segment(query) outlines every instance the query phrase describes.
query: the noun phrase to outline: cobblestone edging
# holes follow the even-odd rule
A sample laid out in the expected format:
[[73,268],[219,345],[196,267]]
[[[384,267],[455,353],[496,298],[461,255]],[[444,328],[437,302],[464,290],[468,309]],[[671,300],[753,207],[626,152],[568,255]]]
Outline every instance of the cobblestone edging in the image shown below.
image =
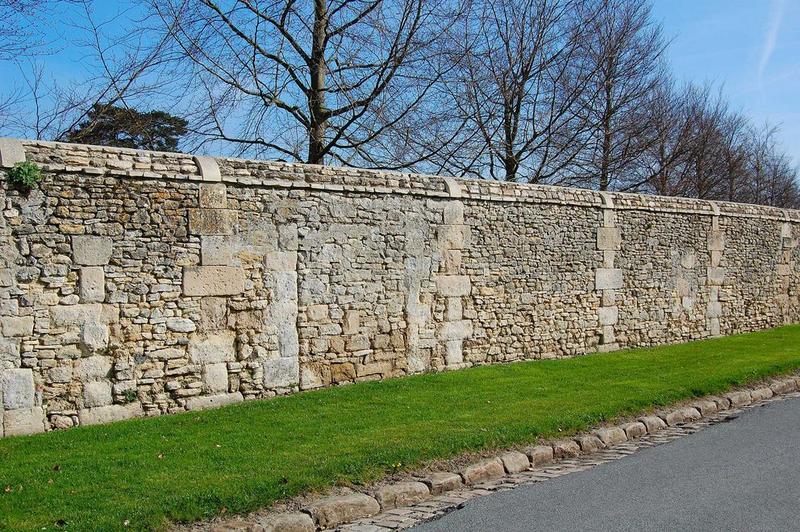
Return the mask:
[[771,402],[800,397],[800,374],[775,378],[760,386],[697,399],[672,409],[640,417],[635,421],[601,428],[565,439],[530,447],[523,453],[516,450],[508,450],[462,468],[457,472],[439,472],[411,475],[409,480],[383,485],[366,490],[325,497],[305,504],[300,512],[261,514],[219,522],[194,525],[190,529],[217,532],[312,532],[318,530],[335,530],[345,532],[383,532],[408,528],[440,517],[457,509],[471,499],[577,472],[633,454],[639,450],[669,442],[720,422],[747,409]]

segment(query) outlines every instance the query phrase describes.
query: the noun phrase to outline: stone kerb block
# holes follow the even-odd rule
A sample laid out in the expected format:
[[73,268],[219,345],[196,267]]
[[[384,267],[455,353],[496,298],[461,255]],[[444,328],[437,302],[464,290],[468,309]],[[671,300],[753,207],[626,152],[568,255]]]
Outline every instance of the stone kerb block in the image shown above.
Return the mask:
[[0,137],[0,167],[6,168],[10,168],[17,164],[26,160],[24,147],[20,141],[12,138]]
[[622,241],[620,229],[612,227],[602,227],[598,228],[597,237],[597,246],[598,250],[620,250]]
[[619,289],[623,287],[623,274],[621,269],[611,268],[601,268],[596,271],[596,290]]
[[28,409],[34,407],[35,393],[33,374],[32,369],[8,369],[6,370],[0,370],[0,390],[2,393],[3,409],[7,410]]
[[237,267],[215,266],[194,266],[184,267],[183,276],[183,292],[185,296],[214,296],[235,295],[244,292],[245,277],[243,269]]
[[111,237],[81,235],[77,235],[72,237],[73,258],[76,264],[83,266],[102,266],[108,264],[112,254],[113,244]]

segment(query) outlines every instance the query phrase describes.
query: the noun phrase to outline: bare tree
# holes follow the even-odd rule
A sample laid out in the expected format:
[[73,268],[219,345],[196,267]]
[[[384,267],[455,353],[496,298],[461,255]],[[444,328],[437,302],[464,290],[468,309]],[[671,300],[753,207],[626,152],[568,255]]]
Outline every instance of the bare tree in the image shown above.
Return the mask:
[[238,153],[261,154],[320,164],[330,157],[346,164],[370,160],[369,146],[421,102],[438,78],[438,72],[431,72],[430,43],[440,36],[439,25],[443,2],[427,0],[317,0],[313,2],[241,0],[220,1],[152,0],[151,7],[172,45],[169,56],[175,68],[172,74],[178,83],[184,82],[196,130],[205,140],[222,140],[238,145]]
[[662,36],[660,26],[652,21],[649,3],[620,0],[599,0],[599,15],[588,24],[588,37],[581,47],[588,61],[595,66],[592,82],[583,96],[578,112],[585,114],[592,125],[580,163],[579,176],[601,190],[617,188],[624,184],[629,169],[637,164],[641,155],[653,143],[652,128],[653,118],[644,113],[644,104],[656,86],[665,69],[661,58],[666,45]]

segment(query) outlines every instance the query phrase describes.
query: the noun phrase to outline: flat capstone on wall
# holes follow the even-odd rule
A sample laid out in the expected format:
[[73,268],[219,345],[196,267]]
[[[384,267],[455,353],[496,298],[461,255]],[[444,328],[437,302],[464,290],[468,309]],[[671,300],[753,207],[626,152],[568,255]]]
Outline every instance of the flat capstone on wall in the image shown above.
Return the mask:
[[[758,206],[430,176],[9,139],[0,139],[0,404],[2,437],[211,407],[338,384],[511,361],[562,357],[700,339],[800,322],[800,212]],[[21,160],[38,164],[45,180],[27,194],[9,186],[5,173]]]

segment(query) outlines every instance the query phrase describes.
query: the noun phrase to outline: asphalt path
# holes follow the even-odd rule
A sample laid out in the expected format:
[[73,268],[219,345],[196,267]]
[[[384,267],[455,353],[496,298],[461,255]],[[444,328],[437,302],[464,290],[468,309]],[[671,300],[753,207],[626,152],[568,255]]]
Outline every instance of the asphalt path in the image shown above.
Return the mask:
[[450,531],[479,532],[490,531],[617,530],[621,531],[666,530],[695,531],[778,531],[800,530],[800,399],[790,399],[747,410],[734,418],[665,444],[643,449],[632,455],[579,472],[471,500],[464,507],[437,520],[414,528],[418,532]]

